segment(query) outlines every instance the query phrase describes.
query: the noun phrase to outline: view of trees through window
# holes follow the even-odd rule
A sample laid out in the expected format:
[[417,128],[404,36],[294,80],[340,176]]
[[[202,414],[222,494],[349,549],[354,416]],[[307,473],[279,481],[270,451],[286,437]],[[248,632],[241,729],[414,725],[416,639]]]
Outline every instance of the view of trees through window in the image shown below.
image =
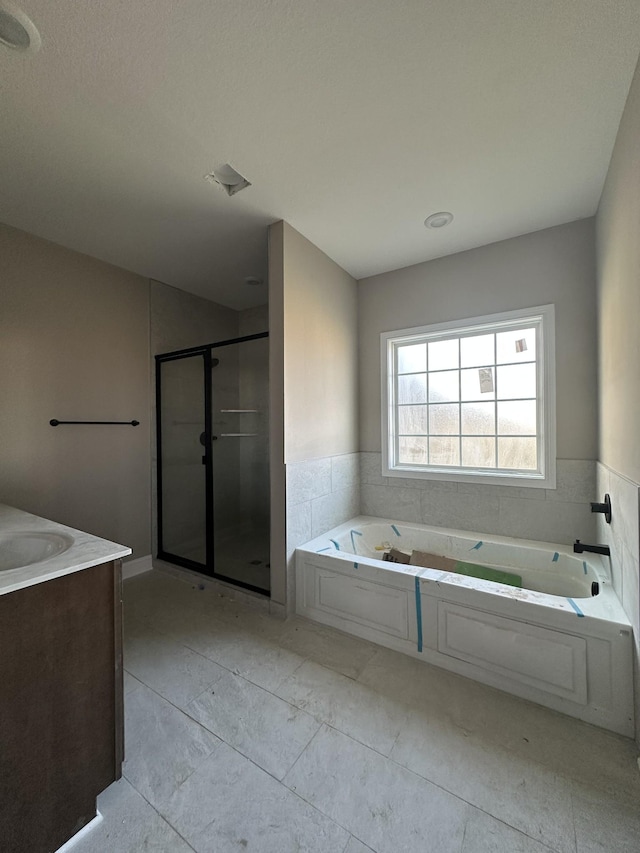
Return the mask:
[[524,471],[537,470],[537,390],[536,327],[529,327],[480,334],[395,344],[395,430],[397,463],[415,466],[449,466]]

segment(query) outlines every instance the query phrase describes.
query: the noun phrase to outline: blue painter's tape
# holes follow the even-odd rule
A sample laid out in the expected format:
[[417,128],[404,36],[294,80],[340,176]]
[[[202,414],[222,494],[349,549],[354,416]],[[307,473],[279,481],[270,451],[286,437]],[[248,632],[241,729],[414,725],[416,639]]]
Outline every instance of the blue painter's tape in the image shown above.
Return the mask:
[[320,553],[328,551],[332,550],[331,549],[330,547],[326,547],[316,551],[316,553]]
[[417,651],[421,654],[423,645],[422,626],[421,598],[420,589],[420,580],[419,575],[415,575],[415,591],[416,611],[417,633]]
[[391,527],[394,532],[397,536],[401,536],[401,535],[396,525],[395,524],[391,524]]
[[584,617],[584,614],[579,607],[572,598],[567,598],[567,600],[578,616],[579,617]]
[[558,552],[554,552],[554,554],[552,558],[552,562],[558,562],[559,558],[559,554]]
[[478,550],[482,547],[483,543],[482,541],[478,541],[470,550]]
[[356,554],[357,550],[355,545],[355,541],[354,537],[356,536],[360,536],[364,535],[360,532],[356,530],[351,530],[350,533],[351,541],[354,554]]
[[337,541],[333,539],[330,539],[330,540],[333,544],[334,545],[336,550],[341,550]]
[[586,561],[583,561],[583,570],[585,575],[589,574],[588,573],[588,569]]

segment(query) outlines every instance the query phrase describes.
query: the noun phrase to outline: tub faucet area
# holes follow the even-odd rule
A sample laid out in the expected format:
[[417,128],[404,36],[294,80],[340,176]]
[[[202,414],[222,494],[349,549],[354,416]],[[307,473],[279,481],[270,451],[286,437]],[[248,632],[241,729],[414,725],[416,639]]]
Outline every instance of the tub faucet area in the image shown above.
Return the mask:
[[583,543],[577,538],[573,546],[574,553],[578,553],[589,552],[603,555],[610,556],[610,547],[607,545],[601,545],[599,544],[591,545]]

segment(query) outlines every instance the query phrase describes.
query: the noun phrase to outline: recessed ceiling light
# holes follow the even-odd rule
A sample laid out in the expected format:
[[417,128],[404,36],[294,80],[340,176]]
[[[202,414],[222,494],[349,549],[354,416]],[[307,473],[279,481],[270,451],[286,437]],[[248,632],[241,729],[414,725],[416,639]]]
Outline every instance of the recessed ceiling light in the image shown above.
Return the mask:
[[425,220],[424,224],[427,228],[436,229],[442,228],[450,224],[454,218],[452,213],[443,211],[442,212],[438,212],[431,215]]
[[254,286],[261,285],[264,283],[262,279],[253,276],[249,276],[243,279],[244,284]]
[[211,183],[215,183],[222,187],[230,197],[245,188],[251,186],[250,182],[229,164],[225,163],[215,167],[212,172],[204,176],[204,179]]
[[36,52],[41,47],[41,38],[34,24],[23,11],[8,0],[0,0],[0,42],[9,48],[23,52],[29,51]]

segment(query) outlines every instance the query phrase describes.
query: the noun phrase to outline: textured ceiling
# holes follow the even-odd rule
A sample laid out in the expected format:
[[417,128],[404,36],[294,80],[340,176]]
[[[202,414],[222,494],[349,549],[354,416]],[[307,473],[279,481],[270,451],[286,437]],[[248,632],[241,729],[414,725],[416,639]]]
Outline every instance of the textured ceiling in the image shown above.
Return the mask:
[[[635,0],[291,0],[24,0],[22,6],[40,29],[43,48],[35,55],[0,49],[0,220],[59,243],[239,309],[265,300],[266,289],[243,285],[245,276],[266,277],[266,225],[283,218],[358,278],[594,214],[640,46],[640,4]],[[231,199],[202,178],[213,166],[228,161],[253,184]],[[454,212],[454,223],[440,233],[423,228],[425,216],[442,209]]]

